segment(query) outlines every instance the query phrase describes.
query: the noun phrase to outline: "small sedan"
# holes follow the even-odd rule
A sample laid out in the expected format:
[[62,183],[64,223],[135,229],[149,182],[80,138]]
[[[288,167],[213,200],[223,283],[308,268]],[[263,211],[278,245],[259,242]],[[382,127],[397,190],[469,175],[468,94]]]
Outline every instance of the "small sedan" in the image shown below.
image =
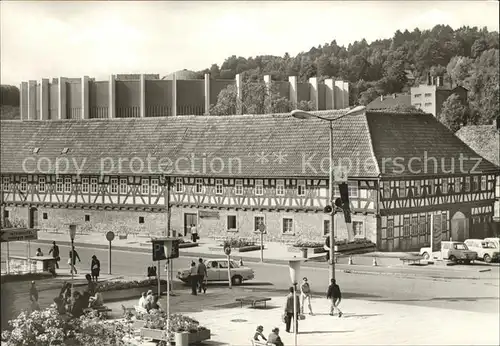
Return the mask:
[[[228,282],[228,263],[227,259],[214,259],[205,262],[207,269],[207,281],[212,282]],[[254,271],[252,268],[241,266],[235,261],[231,260],[231,269],[230,267],[232,285],[240,285],[243,281],[252,280],[255,276]],[[189,282],[190,269],[180,269],[176,276],[178,279],[185,283]]]

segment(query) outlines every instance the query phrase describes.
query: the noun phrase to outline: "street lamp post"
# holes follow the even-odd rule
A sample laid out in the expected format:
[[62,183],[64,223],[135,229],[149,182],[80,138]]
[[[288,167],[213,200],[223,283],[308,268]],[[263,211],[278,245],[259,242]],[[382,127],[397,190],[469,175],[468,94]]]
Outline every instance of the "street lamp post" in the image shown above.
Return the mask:
[[338,117],[331,119],[300,110],[295,110],[290,113],[294,118],[306,120],[315,118],[329,122],[329,187],[329,198],[332,209],[330,216],[330,235],[329,233],[330,241],[329,253],[330,261],[330,280],[335,278],[335,261],[334,256],[335,238],[334,231],[335,233],[334,221],[336,209],[334,202],[334,177],[333,138],[333,122],[338,120],[348,115],[352,115],[361,111],[364,111],[365,107],[359,106]]
[[69,231],[71,242],[71,266],[70,264],[71,272],[71,289],[72,295],[73,297],[74,289],[74,265],[75,261],[74,246],[74,241],[76,234],[76,225],[70,223],[69,227]]

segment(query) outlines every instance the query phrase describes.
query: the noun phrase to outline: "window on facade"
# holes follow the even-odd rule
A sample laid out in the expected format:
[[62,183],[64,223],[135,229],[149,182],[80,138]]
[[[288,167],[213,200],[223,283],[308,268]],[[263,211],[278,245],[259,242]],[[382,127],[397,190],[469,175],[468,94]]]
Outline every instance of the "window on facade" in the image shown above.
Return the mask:
[[215,191],[216,189],[215,193],[218,194],[222,194],[223,192],[223,180],[221,179],[216,179],[215,184]]
[[411,236],[417,236],[418,234],[418,218],[417,216],[413,216],[411,219]]
[[305,192],[306,186],[305,180],[298,180],[297,183],[297,192],[298,196],[305,196]]
[[9,210],[4,210],[4,218],[9,218],[10,214]]
[[85,222],[89,222],[90,220],[90,215],[85,215]]
[[63,192],[64,188],[63,183],[63,179],[61,178],[57,178],[56,181],[56,192],[61,193]]
[[284,180],[277,180],[276,183],[276,195],[281,196],[285,195],[284,194]]
[[195,189],[196,193],[202,193],[203,191],[203,179],[201,178],[196,178],[195,184],[196,186],[195,185],[196,191]]
[[144,224],[144,217],[143,216],[139,216],[138,220],[139,224]]
[[141,193],[146,195],[149,194],[149,179],[145,178],[143,178],[141,182]]
[[427,219],[425,213],[424,215],[420,215],[419,219],[418,232],[420,236],[424,236],[426,232],[426,230],[427,224],[426,226]]
[[414,105],[416,108],[420,108],[421,107],[421,103],[415,103]]
[[448,228],[447,223],[447,215],[446,213],[442,213],[441,220],[441,230],[442,232],[446,232]]
[[340,197],[340,190],[339,185],[334,183],[334,197]]
[[479,189],[479,176],[474,176],[473,179],[473,191],[478,191]]
[[454,180],[454,189],[455,193],[459,193],[461,190],[461,178],[457,177],[455,177]]
[[413,196],[420,196],[420,193],[421,185],[419,180],[418,180],[414,182],[413,192]]
[[227,229],[237,229],[237,220],[235,215],[228,215],[227,218]]
[[439,214],[435,215],[434,216],[434,234],[440,234],[442,230],[441,231],[442,224],[441,219],[441,215]]
[[71,193],[71,178],[65,178],[64,183],[64,192],[67,193]]
[[255,216],[254,219],[254,231],[256,232],[260,232],[259,228],[260,224],[265,224],[264,216]]
[[159,183],[158,179],[154,178],[156,179],[151,179],[151,194],[153,195],[157,195],[159,191]]
[[115,194],[118,193],[118,179],[116,178],[112,178],[111,181],[111,193]]
[[88,193],[89,191],[89,178],[82,178],[82,193]]
[[357,221],[353,221],[353,230],[354,236],[358,236],[359,237],[364,236],[363,226],[363,222]]
[[357,181],[353,182],[348,182],[348,193],[350,198],[356,198],[359,196],[358,183]]
[[20,191],[25,192],[27,191],[27,177],[21,177],[20,180]]
[[485,176],[481,176],[481,189],[482,191],[486,191],[487,189],[487,177]]
[[240,179],[236,179],[235,182],[235,194],[238,195],[242,195],[243,193],[243,181]]
[[399,198],[405,198],[406,196],[406,186],[404,181],[401,181],[399,187]]
[[425,97],[430,97],[433,95],[430,93],[425,93]]
[[426,223],[425,240],[427,243],[429,240],[429,239],[431,232],[431,215],[429,214],[428,213]]
[[121,178],[120,181],[120,194],[127,194],[128,187],[128,183],[127,178]]
[[421,97],[421,94],[416,94],[415,93],[414,98],[418,98]]
[[175,181],[175,192],[179,193],[183,192],[184,188],[183,182],[183,178],[179,177],[177,177]]
[[432,106],[432,103],[425,103],[425,107],[429,107]]
[[42,212],[42,218],[43,220],[47,220],[48,219],[48,215],[45,211],[43,214]]
[[38,186],[39,184],[38,188],[39,192],[45,192],[46,190],[46,184],[45,177],[39,177],[38,182]]
[[383,182],[383,192],[384,198],[391,198],[391,191],[390,182]]
[[7,191],[9,190],[9,186],[10,178],[8,177],[3,177],[3,191]]
[[90,181],[90,192],[93,193],[97,193],[98,191],[98,185],[97,178],[91,178]]
[[289,218],[283,218],[283,233],[285,233],[289,234],[293,233],[293,219]]
[[428,180],[428,194],[430,195],[434,195],[435,193],[435,184],[433,179],[429,179],[431,180]]
[[464,186],[465,192],[470,192],[470,177],[465,177]]
[[324,230],[323,234],[325,235],[328,235],[330,232],[330,220],[324,220],[323,229],[324,227],[323,232]]
[[387,238],[393,238],[394,236],[394,221],[392,220],[388,220],[387,223],[387,230],[386,234]]
[[410,218],[408,217],[404,217],[403,224],[403,237],[409,237],[410,235]]
[[256,180],[255,181],[255,194],[258,195],[263,195],[263,180],[259,179],[258,179]]
[[448,186],[449,182],[447,178],[444,178],[442,181],[441,191],[443,194],[447,194],[448,192]]

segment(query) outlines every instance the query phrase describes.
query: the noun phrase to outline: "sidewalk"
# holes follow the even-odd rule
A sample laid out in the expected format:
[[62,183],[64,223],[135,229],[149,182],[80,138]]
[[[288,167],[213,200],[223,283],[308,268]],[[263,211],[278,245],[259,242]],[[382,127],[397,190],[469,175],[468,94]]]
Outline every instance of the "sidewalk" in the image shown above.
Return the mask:
[[[301,346],[344,345],[484,345],[498,345],[500,341],[498,319],[498,314],[461,311],[351,299],[342,300],[341,308],[344,313],[341,319],[336,316],[329,316],[328,302],[324,299],[314,299],[312,303],[315,316],[306,315],[306,320],[300,321],[297,345]],[[204,326],[211,330],[211,340],[203,344],[210,345],[251,345],[250,340],[257,326],[262,324],[266,338],[274,327],[279,327],[281,337],[285,345],[294,345],[294,334],[286,333],[281,317],[286,299],[282,296],[268,296],[273,299],[267,304],[267,308],[259,308],[253,309],[235,302],[235,297],[242,297],[246,295],[262,295],[238,290],[226,291],[224,298],[216,292],[209,292],[206,297],[185,295],[171,300],[173,313],[182,313],[199,321]],[[205,299],[198,303],[198,308],[191,307],[200,299]],[[135,301],[127,303],[122,302],[125,306],[133,305]],[[120,309],[118,305],[112,309]]]

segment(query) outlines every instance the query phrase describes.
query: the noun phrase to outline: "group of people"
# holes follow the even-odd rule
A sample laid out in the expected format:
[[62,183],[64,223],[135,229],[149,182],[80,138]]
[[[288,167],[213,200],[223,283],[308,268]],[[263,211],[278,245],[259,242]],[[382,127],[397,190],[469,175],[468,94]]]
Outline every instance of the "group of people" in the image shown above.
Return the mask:
[[192,261],[190,269],[190,276],[189,278],[191,285],[192,290],[191,295],[196,295],[202,292],[206,293],[207,287],[207,269],[205,264],[202,258],[199,258],[198,264]]
[[[304,313],[306,301],[309,309],[309,314],[313,315],[311,304],[312,291],[307,278],[304,276],[300,289],[300,296],[294,287],[289,287],[289,293],[286,298],[286,302],[284,307],[283,320],[285,324],[287,333],[291,333],[291,326],[293,320],[294,322],[294,331],[298,332],[298,321]],[[335,279],[332,278],[325,297],[330,301],[330,314],[332,317],[337,310],[339,318],[343,315],[342,311],[338,307],[342,299],[342,296],[340,288]],[[263,333],[263,326],[258,326],[253,338],[255,341],[263,341],[269,345],[284,346],[284,345],[279,335],[279,328],[275,327],[267,339],[265,337]],[[294,307],[294,300],[295,302],[295,310]]]
[[86,308],[97,308],[104,305],[102,294],[97,289],[97,285],[90,274],[86,274],[87,286],[82,292],[74,290],[72,295],[72,287],[71,283],[65,282],[62,287],[58,296],[59,297],[54,298],[59,314],[63,315],[68,314],[74,317],[79,317],[83,315]]
[[143,309],[147,312],[155,311],[162,311],[162,308],[159,301],[159,297],[158,294],[153,294],[153,290],[148,290],[147,292],[143,292],[139,300],[138,305],[139,307]]
[[[70,273],[78,273],[76,266],[77,259],[80,264],[81,262],[80,257],[74,246],[69,250],[68,261],[68,265],[70,265]],[[93,281],[97,282],[100,272],[100,261],[94,254],[92,257],[90,268],[91,266],[90,275]],[[52,255],[55,261],[55,268],[59,269],[59,261],[61,260],[60,255],[60,251],[58,246],[54,240],[52,246],[49,251],[49,255]],[[36,256],[43,256],[43,252],[42,252],[41,248],[37,248]]]

